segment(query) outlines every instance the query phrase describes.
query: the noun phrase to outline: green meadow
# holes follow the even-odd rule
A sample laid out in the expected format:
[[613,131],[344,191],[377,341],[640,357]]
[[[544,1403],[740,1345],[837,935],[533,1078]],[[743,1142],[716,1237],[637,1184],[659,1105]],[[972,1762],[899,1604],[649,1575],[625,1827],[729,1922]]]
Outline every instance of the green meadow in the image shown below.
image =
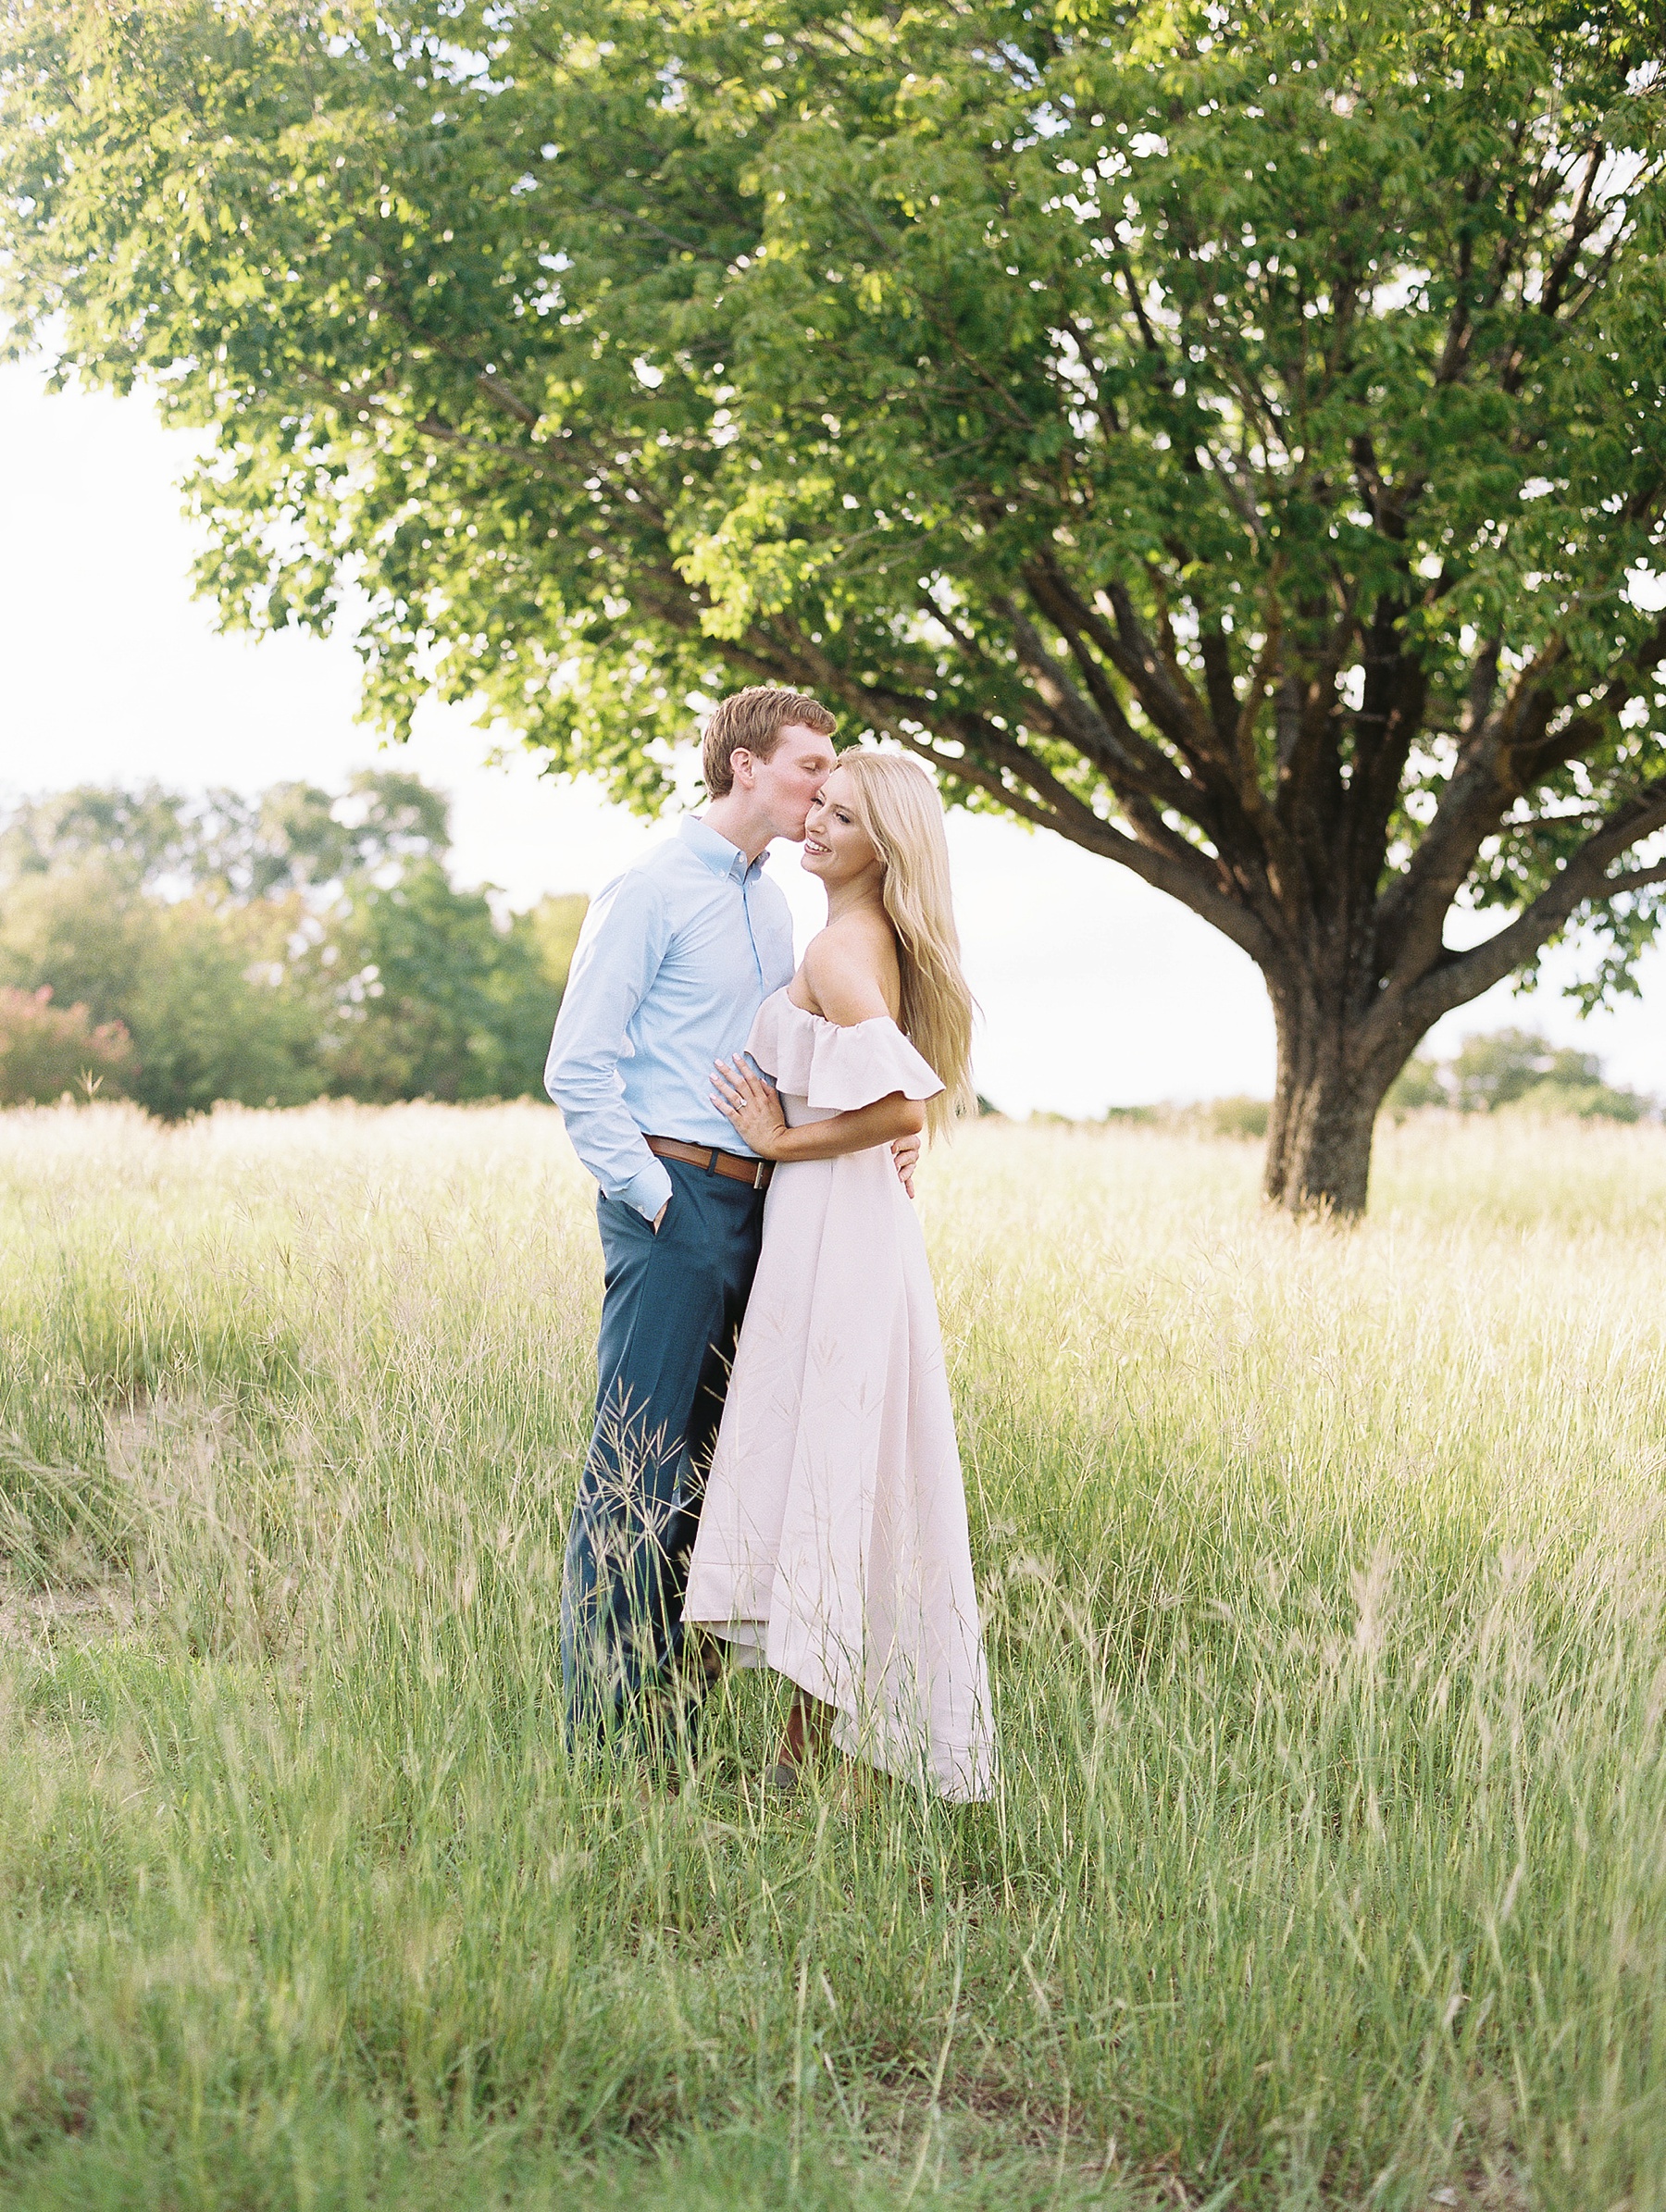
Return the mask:
[[552,1112],[528,1106],[223,1112],[168,1129],[117,1106],[0,1119],[0,2202],[10,2207],[1480,2207],[1655,2212],[1666,2200],[1666,1130],[1417,1118],[1381,1136],[1370,1219],[1348,1234],[1262,1213],[1254,1147],[1169,1132],[976,1126],[926,1165],[920,1186],[957,1399],[1004,1768],[993,1804],[959,1809],[832,1770],[789,1807],[759,1796],[777,1709],[758,1676],[727,1685],[676,1795],[561,1741],[555,1633],[564,1522],[583,1448],[600,1269],[587,1187]]

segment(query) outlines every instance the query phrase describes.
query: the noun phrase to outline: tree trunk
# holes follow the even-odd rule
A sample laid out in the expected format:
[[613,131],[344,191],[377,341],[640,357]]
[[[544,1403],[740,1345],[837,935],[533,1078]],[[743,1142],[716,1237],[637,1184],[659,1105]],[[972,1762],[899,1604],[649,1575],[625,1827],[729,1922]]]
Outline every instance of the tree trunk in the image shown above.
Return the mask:
[[1383,1100],[1411,1046],[1393,1066],[1364,1052],[1345,1014],[1316,1003],[1307,990],[1287,991],[1273,988],[1278,1042],[1277,1086],[1270,1121],[1262,1190],[1268,1200],[1299,1216],[1327,1215],[1352,1219],[1365,1210],[1375,1120]]

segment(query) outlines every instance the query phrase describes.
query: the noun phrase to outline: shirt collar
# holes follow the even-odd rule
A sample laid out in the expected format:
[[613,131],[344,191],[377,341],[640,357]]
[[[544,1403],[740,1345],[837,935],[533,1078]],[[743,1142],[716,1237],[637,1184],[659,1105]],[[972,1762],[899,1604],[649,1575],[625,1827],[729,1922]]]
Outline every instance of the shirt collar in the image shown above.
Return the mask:
[[700,819],[691,815],[684,818],[679,826],[678,834],[714,873],[740,884],[750,883],[762,872],[765,855],[761,855],[749,864],[744,854],[735,846]]

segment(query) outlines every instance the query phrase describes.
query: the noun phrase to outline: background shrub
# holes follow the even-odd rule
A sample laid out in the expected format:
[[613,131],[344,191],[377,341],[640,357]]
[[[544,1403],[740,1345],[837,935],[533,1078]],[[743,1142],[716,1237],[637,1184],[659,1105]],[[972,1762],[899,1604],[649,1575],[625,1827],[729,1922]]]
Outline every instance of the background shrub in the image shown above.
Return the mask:
[[133,1063],[131,1041],[120,1023],[93,1024],[86,1005],[55,1006],[51,986],[43,985],[31,991],[0,987],[0,1104],[48,1103],[68,1095],[84,1097],[99,1092],[111,1097],[120,1095]]

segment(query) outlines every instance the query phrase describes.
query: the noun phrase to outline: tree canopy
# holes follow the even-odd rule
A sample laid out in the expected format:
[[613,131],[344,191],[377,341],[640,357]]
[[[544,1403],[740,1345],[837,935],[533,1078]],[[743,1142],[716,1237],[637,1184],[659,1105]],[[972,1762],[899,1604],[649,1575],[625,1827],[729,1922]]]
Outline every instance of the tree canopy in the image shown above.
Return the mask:
[[[118,12],[44,0],[15,19],[4,62],[7,292],[20,343],[60,330],[65,371],[155,389],[167,414],[216,434],[190,494],[210,534],[200,579],[234,622],[326,626],[362,593],[367,709],[401,729],[427,690],[474,701],[641,806],[659,802],[693,702],[754,679],[814,689],[862,732],[931,760],[951,800],[1008,810],[1125,865],[1225,931],[1265,976],[1280,1034],[1267,1188],[1288,1204],[1362,1205],[1373,1121],[1386,1088],[1430,1024],[1577,929],[1599,935],[1588,991],[1624,989],[1660,920],[1666,818],[1666,624],[1649,594],[1666,495],[1665,101],[1647,9],[1558,0],[908,6],[516,0],[325,6],[161,0]],[[1448,938],[1454,906],[1487,916]]]

